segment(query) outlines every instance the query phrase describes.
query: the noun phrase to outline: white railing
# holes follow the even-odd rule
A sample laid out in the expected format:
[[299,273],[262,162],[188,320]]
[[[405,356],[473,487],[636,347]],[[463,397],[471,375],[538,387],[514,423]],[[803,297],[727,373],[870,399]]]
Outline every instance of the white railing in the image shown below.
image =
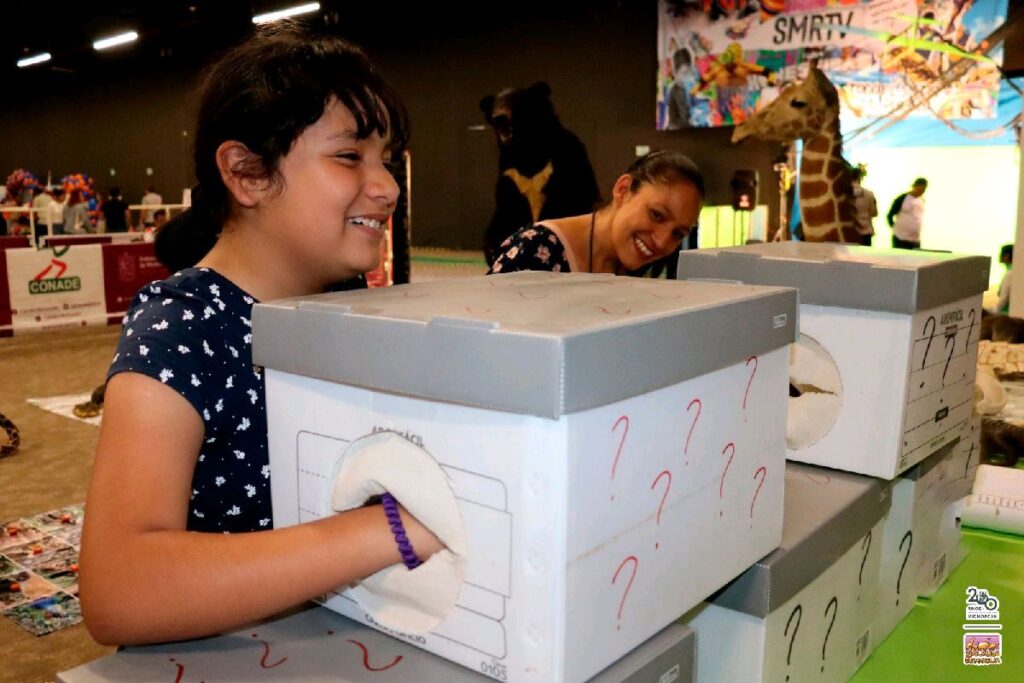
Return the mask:
[[[0,212],[6,216],[17,214],[27,214],[29,219],[29,232],[26,236],[32,245],[38,248],[44,247],[47,242],[55,237],[74,239],[88,238],[100,234],[111,236],[113,242],[130,242],[137,238],[144,229],[143,216],[150,211],[154,212],[162,209],[166,211],[169,220],[174,212],[179,212],[189,207],[183,204],[137,204],[128,206],[128,212],[138,212],[138,221],[130,221],[128,233],[107,233],[101,220],[94,230],[86,233],[71,233],[53,234],[53,223],[63,224],[63,221],[55,222],[49,206],[38,208],[27,206],[0,206]],[[46,225],[46,233],[36,235],[36,225]],[[13,235],[12,220],[7,219],[7,235]],[[130,213],[130,218],[135,215]]]

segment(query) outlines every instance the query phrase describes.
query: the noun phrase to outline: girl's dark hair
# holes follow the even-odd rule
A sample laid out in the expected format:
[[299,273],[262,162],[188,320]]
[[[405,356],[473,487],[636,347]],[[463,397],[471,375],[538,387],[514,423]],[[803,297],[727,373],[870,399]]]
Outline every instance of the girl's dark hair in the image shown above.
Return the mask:
[[399,154],[408,140],[407,114],[395,92],[383,81],[362,50],[340,38],[317,34],[295,22],[284,21],[263,29],[231,50],[210,69],[201,93],[194,143],[194,170],[198,185],[192,190],[192,207],[167,223],[158,235],[155,246],[158,259],[173,271],[194,265],[212,248],[231,209],[231,195],[222,181],[215,159],[216,150],[224,141],[239,140],[253,153],[255,161],[242,170],[248,177],[280,183],[279,163],[305,129],[321,118],[332,96],[345,106],[355,118],[358,138],[364,139],[375,132],[386,138],[393,154]]
[[679,152],[668,150],[661,150],[652,152],[637,158],[625,172],[631,176],[630,192],[636,192],[643,183],[650,182],[670,183],[681,181],[687,181],[696,187],[702,200],[705,196],[705,185],[703,177],[697,165],[687,156]]

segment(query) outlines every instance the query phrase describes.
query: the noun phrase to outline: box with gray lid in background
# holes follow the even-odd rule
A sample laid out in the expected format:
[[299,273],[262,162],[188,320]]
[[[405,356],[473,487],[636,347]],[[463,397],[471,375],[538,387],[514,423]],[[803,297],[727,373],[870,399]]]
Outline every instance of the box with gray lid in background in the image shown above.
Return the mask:
[[918,596],[933,593],[967,553],[960,546],[961,535],[958,515],[963,505],[950,497],[949,479],[962,475],[960,461],[955,457],[959,449],[959,441],[945,446],[898,477],[893,482],[892,505],[886,517],[880,541],[881,558],[878,609],[874,620],[873,631],[879,639],[885,638],[912,609]]
[[881,530],[891,502],[891,484],[883,480],[789,462],[785,472],[785,508],[782,544],[683,619],[698,632],[698,681],[705,683],[752,683],[762,681],[802,680],[847,681],[879,642],[871,632],[877,602],[880,559]]
[[[350,441],[379,430],[396,431],[427,452],[450,478],[468,539],[468,566],[457,605],[431,633],[407,637],[410,642],[465,666],[507,681],[583,681],[614,662],[777,546],[781,535],[782,491],[788,346],[796,336],[796,292],[791,289],[533,272],[434,282],[260,304],[254,310],[254,359],[266,369],[275,526],[287,526],[334,513],[325,506],[334,469]],[[373,625],[350,591],[340,588],[325,598],[326,606]]]
[[957,438],[970,416],[981,316],[981,297],[988,285],[989,258],[904,250],[879,251],[839,244],[785,242],[682,252],[679,261],[678,278],[740,281],[750,284],[790,286],[800,289],[801,335],[791,358],[791,383],[798,395],[791,397],[787,431],[788,459],[891,479]]

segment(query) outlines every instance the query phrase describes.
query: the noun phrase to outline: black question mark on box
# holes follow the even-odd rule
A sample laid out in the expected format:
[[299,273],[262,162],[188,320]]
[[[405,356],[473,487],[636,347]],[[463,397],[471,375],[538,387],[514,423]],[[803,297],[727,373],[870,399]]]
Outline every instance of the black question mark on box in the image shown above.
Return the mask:
[[[862,543],[862,548],[864,551],[864,555],[862,559],[858,576],[858,587],[862,586],[862,578],[864,567],[866,563],[866,560],[869,554],[872,540],[872,530],[869,530]],[[858,601],[859,599],[859,592],[858,594]]]
[[833,596],[826,607],[825,614],[827,618],[829,610],[834,604],[835,608],[833,612],[832,619],[826,632],[826,634],[822,648],[822,661],[821,672],[824,672],[824,664],[827,642],[836,619],[838,612],[838,600],[836,596]]
[[[789,635],[789,628],[794,616],[796,616],[797,620],[795,624],[787,653],[787,668],[790,664],[791,656],[794,642],[802,617],[802,606],[798,604],[793,610],[788,618],[784,632],[784,636]],[[788,682],[789,676],[787,673],[786,679]]]
[[[936,320],[934,316],[929,316],[924,326],[922,333],[924,334],[928,334],[928,342],[922,359],[921,370],[925,368],[926,363],[931,344],[934,338],[936,327]],[[929,322],[931,325],[931,331],[929,332],[928,328]]]
[[[911,551],[913,540],[912,530],[908,529],[901,541],[899,548],[902,552],[904,543],[909,540],[907,551],[902,564],[897,583],[897,596],[899,596],[901,590],[901,582],[903,573]],[[899,605],[899,597],[897,597],[896,605]]]

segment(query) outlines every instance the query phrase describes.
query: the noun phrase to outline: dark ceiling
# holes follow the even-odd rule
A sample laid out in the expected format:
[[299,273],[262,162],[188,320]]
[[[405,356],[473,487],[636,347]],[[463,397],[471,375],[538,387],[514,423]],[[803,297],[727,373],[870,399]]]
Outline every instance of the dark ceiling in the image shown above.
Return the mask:
[[[65,85],[86,85],[91,82],[193,68],[208,61],[215,53],[236,42],[252,28],[251,16],[305,0],[153,0],[146,2],[122,0],[4,0],[0,5],[0,36],[0,92],[27,94],[41,89],[51,93]],[[509,42],[517,23],[535,22],[538,15],[569,28],[580,13],[635,4],[627,0],[515,0],[505,3],[467,5],[441,2],[377,3],[365,0],[321,0],[321,10],[308,18],[360,43],[370,52],[430,45],[432,41],[456,40],[463,34],[496,31],[498,41]],[[1011,30],[1006,44],[1005,69],[1016,74],[1024,74],[1024,10],[1024,0],[1009,0]],[[131,45],[97,53],[91,46],[94,40],[125,30],[136,30],[141,38]],[[26,69],[16,68],[18,58],[49,51],[54,56],[50,62]],[[507,49],[514,50],[520,47],[513,38]]]
[[[53,91],[63,84],[87,85],[92,82],[165,71],[178,71],[208,62],[214,54],[237,42],[252,29],[252,15],[306,2],[302,0],[156,0],[145,2],[122,0],[49,0],[1,0],[0,5],[0,66],[1,90],[26,95],[37,90]],[[516,0],[506,6],[478,4],[475,8],[458,3],[394,2],[320,0],[321,10],[305,19],[354,40],[373,54],[382,50],[408,49],[438,41],[456,40],[469,32],[514,29],[518,23],[528,24],[543,15],[555,26],[569,26],[581,13],[632,4],[627,0]],[[101,52],[92,49],[93,40],[127,30],[137,30],[140,40],[130,45]],[[16,68],[17,59],[48,51],[53,60],[27,69]]]
[[[24,0],[3,0],[3,24],[15,29],[5,31],[0,46],[0,72],[7,83],[16,89],[57,86],[68,79],[116,78],[119,74],[140,73],[184,60],[202,59],[216,50],[237,40],[250,26],[252,8],[256,3],[227,0],[158,0],[150,2],[87,0],[81,2]],[[134,44],[101,52],[92,49],[93,40],[134,29],[141,38]],[[43,52],[52,53],[52,61],[25,69],[16,68],[16,60]]]

